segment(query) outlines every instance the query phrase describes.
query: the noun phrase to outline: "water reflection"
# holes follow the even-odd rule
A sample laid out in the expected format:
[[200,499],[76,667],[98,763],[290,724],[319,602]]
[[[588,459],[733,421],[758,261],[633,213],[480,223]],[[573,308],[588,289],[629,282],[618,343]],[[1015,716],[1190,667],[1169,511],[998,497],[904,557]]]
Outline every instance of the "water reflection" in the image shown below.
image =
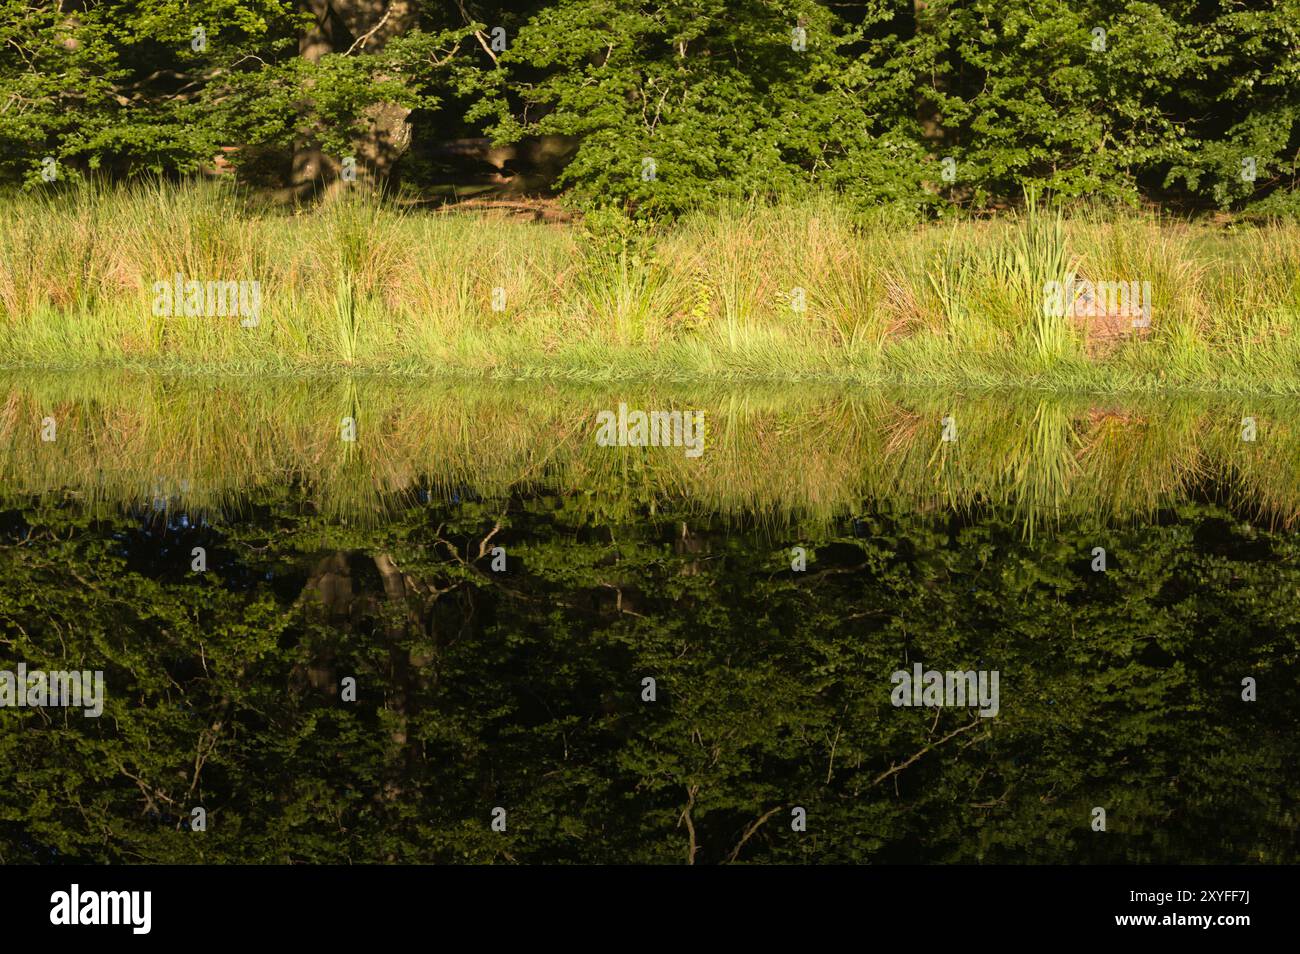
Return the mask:
[[[1295,862],[1300,755],[1300,573],[1291,416],[1285,406],[1255,400],[1130,402],[816,392],[574,392],[554,387],[434,388],[365,380],[248,387],[111,378],[12,382],[0,418],[4,500],[0,526],[0,667],[103,669],[108,697],[99,720],[56,709],[0,708],[0,861],[184,861]],[[629,405],[705,409],[706,452],[696,461],[676,450],[597,447],[596,411]],[[891,705],[891,673],[915,666],[1000,673],[999,712]],[[344,416],[357,421],[356,442],[338,439]],[[40,441],[41,419],[57,419],[57,440]],[[206,809],[206,831],[188,831],[195,806]],[[1256,441],[1241,440],[1242,418],[1256,418]],[[943,441],[942,417],[956,418],[956,441]],[[1107,831],[1091,830],[1094,808],[1106,808]]]

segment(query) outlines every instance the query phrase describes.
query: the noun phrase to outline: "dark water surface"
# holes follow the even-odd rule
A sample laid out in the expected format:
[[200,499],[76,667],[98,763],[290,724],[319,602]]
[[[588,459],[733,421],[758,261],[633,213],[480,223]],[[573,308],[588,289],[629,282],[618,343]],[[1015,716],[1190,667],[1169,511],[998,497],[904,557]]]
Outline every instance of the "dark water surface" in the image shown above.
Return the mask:
[[[0,708],[0,861],[353,862],[1296,862],[1300,807],[1300,539],[1293,528],[1300,480],[1290,407],[1254,402],[1130,402],[984,397],[482,388],[437,390],[388,382],[272,386],[90,379],[9,383],[0,414],[0,670],[103,670],[103,716],[57,706]],[[618,405],[704,410],[708,439],[698,460],[673,447],[599,447],[593,439],[597,411]],[[892,674],[922,668],[999,674],[996,715],[966,705],[894,706]],[[942,417],[956,419],[956,441],[943,441]],[[343,417],[356,424],[356,442],[339,439]],[[1255,440],[1241,440],[1244,417],[1256,421]]]

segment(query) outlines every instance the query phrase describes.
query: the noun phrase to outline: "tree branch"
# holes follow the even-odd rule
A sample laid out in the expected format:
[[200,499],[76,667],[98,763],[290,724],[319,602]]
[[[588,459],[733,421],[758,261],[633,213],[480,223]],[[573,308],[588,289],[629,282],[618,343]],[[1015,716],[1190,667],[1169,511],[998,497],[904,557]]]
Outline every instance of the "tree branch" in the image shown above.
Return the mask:
[[727,860],[727,863],[734,863],[744,845],[758,829],[763,824],[784,806],[778,805],[767,812],[754,822],[750,824],[743,834],[740,840],[732,851]]
[[935,742],[927,745],[900,765],[891,765],[891,768],[878,776],[871,782],[872,786],[876,785],[890,777],[899,773],[917,761],[934,748],[943,744],[957,735],[979,725],[981,720],[977,717],[975,721],[962,726]]

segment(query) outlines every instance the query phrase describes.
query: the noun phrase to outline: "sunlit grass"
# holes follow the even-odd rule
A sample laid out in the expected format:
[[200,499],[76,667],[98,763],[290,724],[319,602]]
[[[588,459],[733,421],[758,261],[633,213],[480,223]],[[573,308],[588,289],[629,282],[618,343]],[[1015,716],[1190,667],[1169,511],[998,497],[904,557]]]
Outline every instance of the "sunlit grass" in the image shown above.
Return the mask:
[[[265,207],[223,186],[192,182],[0,197],[0,366],[53,368],[112,367],[157,371],[256,374],[356,372],[578,381],[831,381],[855,385],[1011,386],[1058,391],[1300,393],[1300,226],[1239,227],[1233,231],[1136,213],[1065,211],[1036,203],[996,220],[923,225],[861,219],[825,194],[775,205],[739,204],[687,218],[669,227],[636,228],[612,215],[566,226],[524,223],[499,216],[413,211],[356,195],[296,213]],[[1150,281],[1154,307],[1151,334],[1096,355],[1074,322],[1042,312],[1042,284],[1076,275],[1096,281]],[[244,328],[238,316],[155,316],[153,285],[179,274],[196,281],[258,280],[263,294],[260,324]]]

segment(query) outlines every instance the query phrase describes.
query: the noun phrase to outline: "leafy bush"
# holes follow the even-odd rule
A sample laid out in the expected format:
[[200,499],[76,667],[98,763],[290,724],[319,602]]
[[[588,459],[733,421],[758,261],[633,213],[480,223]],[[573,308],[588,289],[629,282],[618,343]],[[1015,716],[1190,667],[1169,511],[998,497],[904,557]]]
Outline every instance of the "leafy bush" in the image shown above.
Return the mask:
[[[285,0],[201,0],[180,10],[161,0],[112,0],[67,12],[52,0],[0,0],[0,175],[34,185],[47,155],[79,171],[103,169],[120,176],[193,172],[223,145],[249,144],[290,150],[308,144],[338,155],[368,134],[367,111],[381,103],[414,110],[422,141],[479,133],[504,143],[547,134],[577,137],[578,149],[556,184],[584,209],[614,203],[644,218],[676,214],[723,199],[752,198],[831,187],[857,208],[884,207],[909,215],[1005,205],[1029,186],[1062,196],[1130,203],[1146,197],[1199,208],[1257,209],[1262,216],[1294,216],[1300,142],[1300,0],[1084,0],[869,0],[848,4],[795,0],[685,0],[633,5],[609,0],[550,0],[528,4],[416,5],[411,27],[388,41],[367,43],[374,11],[355,0],[338,0],[328,32]],[[300,54],[306,36],[327,44],[323,55]],[[207,43],[196,47],[193,31],[201,26]]]

